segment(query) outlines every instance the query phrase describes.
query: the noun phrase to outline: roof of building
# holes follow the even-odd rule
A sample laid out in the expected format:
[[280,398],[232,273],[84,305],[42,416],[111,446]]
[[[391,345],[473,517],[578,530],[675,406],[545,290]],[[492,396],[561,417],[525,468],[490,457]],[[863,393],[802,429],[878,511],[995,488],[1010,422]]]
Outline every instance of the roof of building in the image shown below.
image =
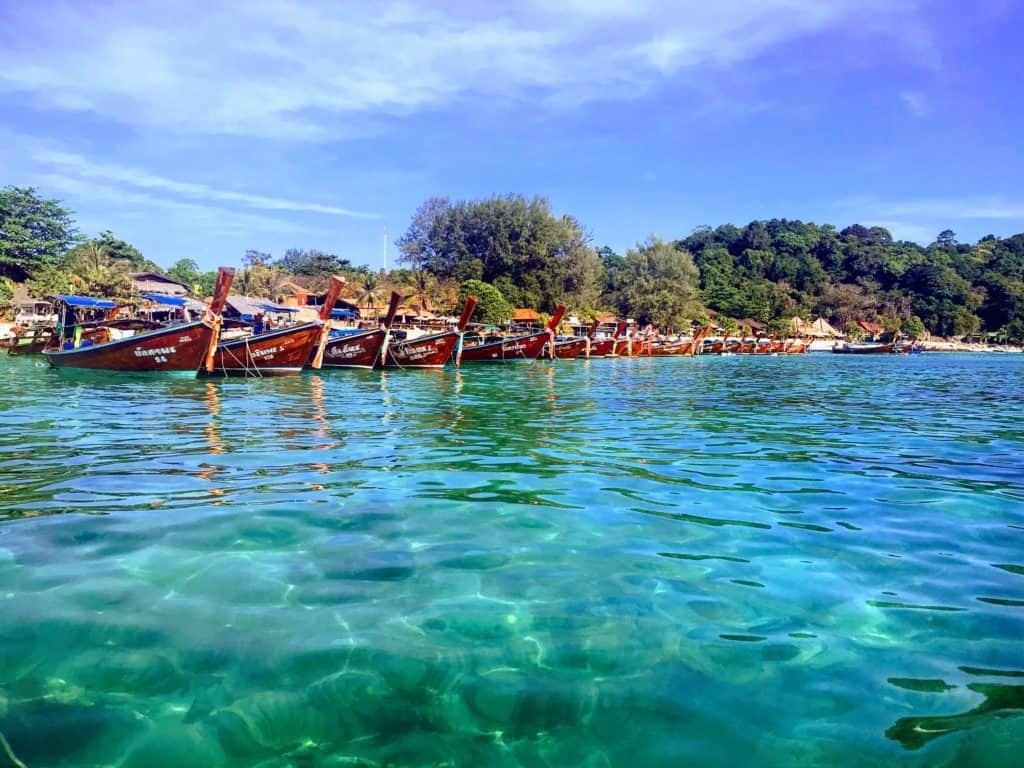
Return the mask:
[[885,331],[885,327],[879,324],[868,321],[860,320],[856,320],[855,323],[866,332],[873,334],[881,333]]
[[538,312],[530,308],[514,308],[511,320],[514,322],[533,322],[539,320],[540,316]]
[[171,283],[187,289],[190,287],[184,283],[172,279],[164,275],[154,272],[130,272],[129,277],[133,280],[155,280],[168,283]]
[[818,317],[810,326],[812,335],[824,337],[840,337],[842,334],[822,317]]

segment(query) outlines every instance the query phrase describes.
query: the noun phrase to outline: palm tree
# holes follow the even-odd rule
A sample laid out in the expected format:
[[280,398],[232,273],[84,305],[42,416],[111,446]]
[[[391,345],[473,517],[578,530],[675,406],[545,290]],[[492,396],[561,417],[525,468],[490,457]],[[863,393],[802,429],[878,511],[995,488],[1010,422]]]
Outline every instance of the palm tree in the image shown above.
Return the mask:
[[126,297],[130,291],[129,272],[129,263],[121,260],[111,260],[106,247],[95,240],[91,240],[77,247],[71,267],[72,271],[71,280],[76,289],[88,294],[95,294],[108,297]]
[[359,306],[372,309],[376,309],[377,305],[376,302],[383,292],[383,270],[377,273],[368,272],[364,275],[361,281],[361,291],[358,297]]

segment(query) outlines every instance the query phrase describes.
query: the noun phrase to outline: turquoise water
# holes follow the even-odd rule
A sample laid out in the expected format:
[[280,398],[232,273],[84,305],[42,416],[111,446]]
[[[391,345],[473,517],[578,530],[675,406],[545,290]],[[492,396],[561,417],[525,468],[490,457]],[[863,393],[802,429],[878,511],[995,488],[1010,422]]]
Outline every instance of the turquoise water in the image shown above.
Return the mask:
[[849,358],[825,354],[806,357],[600,360],[442,371],[342,371],[246,382],[54,372],[34,359],[0,359],[0,731],[26,766],[346,766],[1017,765],[1024,736],[1024,355]]

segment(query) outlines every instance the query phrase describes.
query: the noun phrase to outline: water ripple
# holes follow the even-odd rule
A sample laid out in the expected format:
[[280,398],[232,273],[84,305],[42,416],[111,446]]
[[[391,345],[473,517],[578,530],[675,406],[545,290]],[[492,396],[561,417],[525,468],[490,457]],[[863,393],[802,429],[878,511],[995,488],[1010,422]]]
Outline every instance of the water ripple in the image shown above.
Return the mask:
[[277,380],[227,381],[58,373],[24,357],[0,361],[0,730],[26,765],[210,766],[735,764],[737,754],[756,765],[1009,765],[1024,737],[1020,638],[1024,636],[1024,504],[1024,359],[935,355],[856,360],[826,355],[805,357],[602,360],[437,372],[338,371]]

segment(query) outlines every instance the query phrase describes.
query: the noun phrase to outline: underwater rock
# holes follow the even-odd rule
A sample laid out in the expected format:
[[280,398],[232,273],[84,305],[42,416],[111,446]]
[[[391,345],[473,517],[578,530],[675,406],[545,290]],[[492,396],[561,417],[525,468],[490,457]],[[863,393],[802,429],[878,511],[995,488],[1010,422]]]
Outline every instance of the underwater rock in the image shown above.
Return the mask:
[[378,673],[352,670],[327,677],[311,685],[307,692],[309,702],[329,721],[340,729],[339,737],[346,738],[378,734],[382,732],[397,733],[413,728],[421,719],[419,712],[406,697],[399,694]]
[[277,753],[319,743],[329,739],[334,731],[321,711],[311,705],[304,695],[289,692],[267,691],[237,700],[228,708],[215,711],[207,721],[215,730],[221,746],[226,753],[239,756],[253,756],[270,752]]
[[15,706],[10,704],[7,716],[0,719],[0,732],[4,733],[14,753],[28,766],[49,766],[64,763],[79,765],[103,765],[116,763],[126,747],[144,726],[144,721],[130,711],[102,706],[85,706],[38,701]]
[[62,665],[62,672],[70,680],[84,688],[99,692],[120,692],[143,696],[161,695],[184,689],[188,683],[186,676],[180,671],[173,660],[164,652],[155,652],[147,650],[129,650],[105,649],[84,652],[73,658],[69,665]]
[[214,766],[223,764],[225,756],[217,739],[216,733],[212,728],[184,727],[178,725],[162,724],[140,739],[139,743],[131,748],[120,768],[153,768],[157,766]]

